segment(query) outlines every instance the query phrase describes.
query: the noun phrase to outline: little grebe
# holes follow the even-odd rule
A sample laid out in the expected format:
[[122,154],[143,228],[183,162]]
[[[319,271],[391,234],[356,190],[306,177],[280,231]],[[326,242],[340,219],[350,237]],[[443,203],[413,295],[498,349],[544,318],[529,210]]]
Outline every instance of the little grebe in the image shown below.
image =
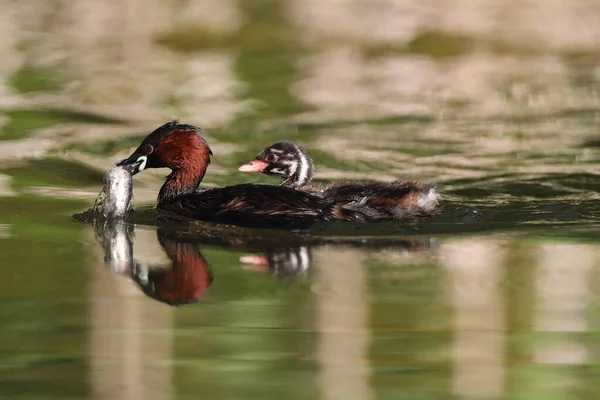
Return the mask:
[[275,228],[306,227],[317,221],[333,219],[327,201],[319,196],[285,187],[255,184],[243,184],[213,189],[198,191],[198,187],[206,172],[212,152],[207,143],[199,134],[201,128],[172,121],[161,126],[151,133],[129,157],[117,163],[118,166],[132,165],[132,175],[149,168],[168,168],[172,171],[167,177],[158,195],[157,208],[186,217],[201,220],[240,225]]
[[376,182],[333,184],[323,188],[310,185],[314,171],[313,161],[304,150],[293,142],[283,141],[273,144],[265,149],[253,160],[239,167],[239,171],[246,172],[260,172],[270,175],[281,176],[284,180],[279,187],[294,188],[324,198],[332,204],[331,211],[337,219],[375,221],[380,220],[401,219],[406,217],[432,215],[438,210],[438,195],[435,185],[411,181],[395,181],[390,183]]

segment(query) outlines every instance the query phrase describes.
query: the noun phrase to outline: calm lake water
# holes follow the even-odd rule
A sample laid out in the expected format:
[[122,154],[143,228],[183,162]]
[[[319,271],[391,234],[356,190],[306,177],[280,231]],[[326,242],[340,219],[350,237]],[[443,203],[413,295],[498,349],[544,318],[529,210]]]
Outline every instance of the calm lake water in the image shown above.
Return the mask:
[[[390,399],[597,399],[600,388],[600,133],[600,24],[600,2],[566,0],[521,2],[448,0],[294,0],[110,1],[39,1],[4,2],[0,22],[0,275],[0,399]],[[275,231],[164,222],[157,226],[146,219],[167,171],[153,170],[135,176],[136,224],[92,225],[71,218],[90,207],[101,188],[103,173],[132,150],[152,129],[173,118],[200,126],[215,155],[202,187],[251,182],[278,184],[275,178],[237,172],[237,167],[276,140],[289,139],[303,145],[316,162],[316,181],[407,178],[438,183],[443,209],[436,217],[407,222],[321,225],[306,231]]]

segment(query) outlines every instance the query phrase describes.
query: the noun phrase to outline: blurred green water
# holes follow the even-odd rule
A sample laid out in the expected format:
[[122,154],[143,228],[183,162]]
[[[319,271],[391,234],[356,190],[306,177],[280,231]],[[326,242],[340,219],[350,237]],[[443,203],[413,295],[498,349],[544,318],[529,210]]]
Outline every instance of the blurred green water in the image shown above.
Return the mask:
[[[11,5],[6,22],[12,33],[4,44],[6,65],[2,65],[0,169],[0,398],[161,398],[436,399],[595,399],[598,388],[598,177],[598,54],[595,46],[570,40],[559,17],[547,24],[554,32],[540,41],[534,33],[507,35],[510,26],[538,28],[532,16],[485,36],[430,20],[428,14],[399,12],[384,1],[376,8],[331,8],[330,23],[319,22],[327,7],[269,0],[236,5],[225,2],[195,7],[194,2],[155,4],[130,14],[113,5],[61,6]],[[71,220],[70,216],[89,207],[100,189],[104,171],[129,152],[153,128],[173,117],[203,126],[215,156],[205,180],[206,186],[251,182],[278,183],[267,177],[233,172],[274,140],[291,139],[306,147],[317,165],[317,180],[410,178],[438,182],[445,203],[441,215],[418,223],[319,227],[308,233],[228,233],[220,243],[203,232],[190,232],[215,280],[197,303],[175,308],[148,298],[130,278],[104,264],[106,253],[88,225]],[[274,254],[277,241],[310,247],[312,261],[306,271],[250,269],[239,260],[244,254]],[[168,267],[170,262],[158,241],[155,227],[136,227],[132,256],[137,262]],[[163,177],[158,173],[135,177],[137,205],[152,204]],[[440,24],[412,32],[411,22],[393,39],[377,37],[376,30],[405,14],[415,25]],[[507,5],[506,18],[523,16]]]

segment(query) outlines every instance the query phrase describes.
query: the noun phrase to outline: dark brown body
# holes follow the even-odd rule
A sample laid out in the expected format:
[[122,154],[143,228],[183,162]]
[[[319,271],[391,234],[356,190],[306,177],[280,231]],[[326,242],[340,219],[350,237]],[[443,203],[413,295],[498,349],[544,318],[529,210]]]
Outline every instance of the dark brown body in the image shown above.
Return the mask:
[[[322,190],[321,195],[332,203],[330,211],[336,219],[371,221],[401,219],[409,217],[424,216],[434,214],[437,208],[437,194],[433,185],[409,181],[398,181],[390,183],[376,183],[336,184],[329,186]],[[310,192],[315,193],[314,189]]]
[[208,221],[254,227],[287,228],[305,228],[318,221],[325,221],[329,219],[329,203],[322,198],[308,193],[303,193],[293,189],[268,185],[243,184],[180,195],[167,202],[158,203],[157,207],[162,210],[175,213],[186,217]]

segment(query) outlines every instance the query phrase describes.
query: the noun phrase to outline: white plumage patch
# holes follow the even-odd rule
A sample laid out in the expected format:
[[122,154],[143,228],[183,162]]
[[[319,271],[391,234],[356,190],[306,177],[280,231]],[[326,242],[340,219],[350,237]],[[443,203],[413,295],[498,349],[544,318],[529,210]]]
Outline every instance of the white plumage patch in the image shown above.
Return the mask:
[[299,179],[298,179],[301,184],[305,184],[308,177],[309,167],[308,161],[302,153],[299,158],[299,170],[298,175]]
[[138,161],[141,161],[141,163],[138,169],[140,172],[144,170],[146,166],[147,162],[147,156],[145,155],[138,157]]
[[288,176],[294,176],[298,168],[298,163],[296,162],[286,162],[285,164],[290,166],[290,170],[289,171]]
[[438,204],[439,195],[435,188],[430,188],[427,192],[423,193],[418,197],[417,204],[418,207],[424,210],[432,210],[436,208]]

